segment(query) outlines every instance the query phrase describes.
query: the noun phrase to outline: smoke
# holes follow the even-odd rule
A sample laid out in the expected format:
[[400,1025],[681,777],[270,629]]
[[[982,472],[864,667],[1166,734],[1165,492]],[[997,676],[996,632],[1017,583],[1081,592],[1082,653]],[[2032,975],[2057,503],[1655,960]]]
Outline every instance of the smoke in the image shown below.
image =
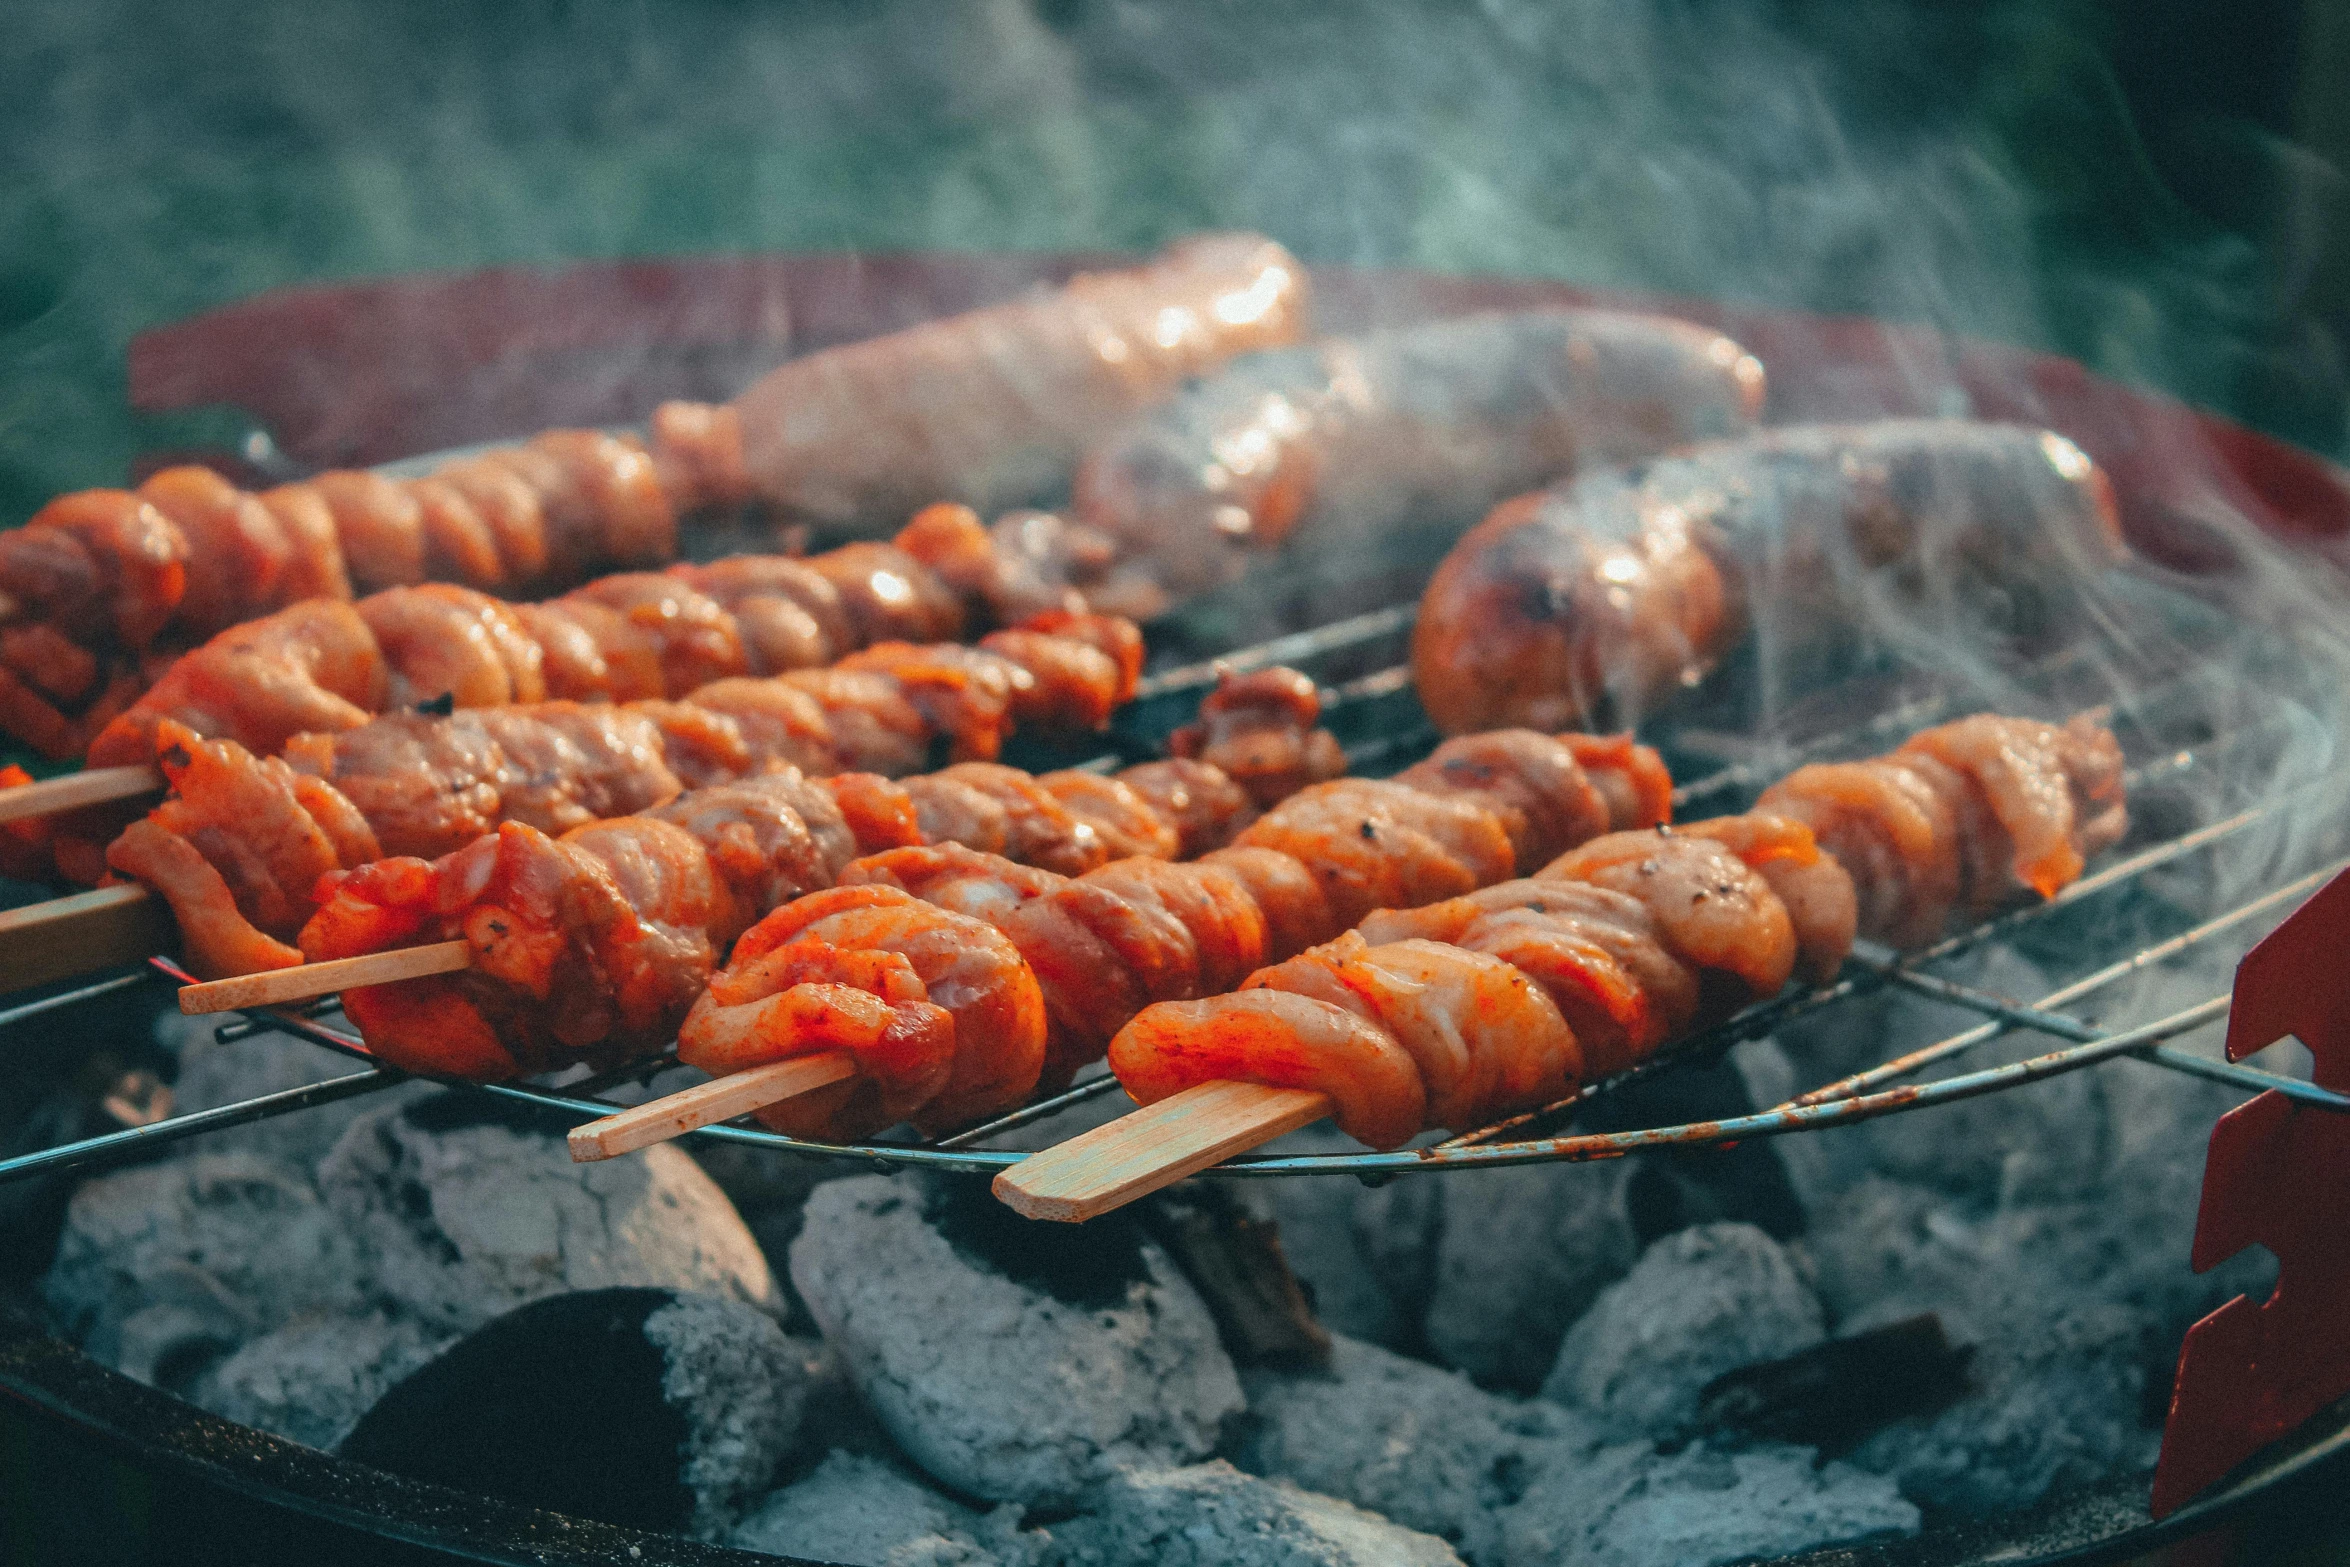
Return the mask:
[[2188,213],[2150,172],[2088,18],[2062,7],[1691,0],[1170,6],[1131,0],[977,0],[747,7],[724,3],[381,7],[345,0],[277,7],[78,0],[13,7],[0,111],[0,515],[19,516],[55,489],[115,479],[139,448],[235,433],[225,419],[133,422],[122,413],[121,355],[136,330],[271,287],[326,278],[608,255],[786,248],[1135,248],[1206,225],[1263,228],[1312,259],[1517,273],[1752,302],[1868,312],[2057,349],[2223,408],[2240,403],[2255,367],[2283,363],[2309,394],[2285,416],[2301,440],[2338,442],[2341,392],[2326,340],[2291,298],[2313,263],[2308,216],[2332,175],[2277,149],[2277,198],[2241,230]]
[[[229,411],[139,419],[124,412],[123,352],[136,331],[275,286],[364,275],[620,255],[807,248],[1144,248],[1200,227],[1261,228],[1312,260],[1520,275],[1726,301],[1857,313],[2076,355],[2096,369],[2226,409],[2282,376],[2308,392],[2284,420],[2301,439],[2339,446],[2344,401],[2328,338],[2300,302],[2335,176],[2249,125],[2221,130],[2265,150],[2266,192],[2234,227],[2198,216],[2164,189],[2113,78],[2102,10],[2018,3],[1962,8],[1878,0],[1614,0],[1165,5],[1137,0],[821,0],[780,8],[724,3],[385,7],[344,0],[278,7],[82,0],[16,6],[0,78],[0,518],[20,518],[57,490],[119,480],[138,451],[233,440],[242,425]],[[2327,608],[2308,581],[2238,527],[2239,579],[2280,621],[2315,627]],[[1921,407],[1964,412],[1940,360],[1912,366]],[[2236,528],[2216,487],[2213,527]]]

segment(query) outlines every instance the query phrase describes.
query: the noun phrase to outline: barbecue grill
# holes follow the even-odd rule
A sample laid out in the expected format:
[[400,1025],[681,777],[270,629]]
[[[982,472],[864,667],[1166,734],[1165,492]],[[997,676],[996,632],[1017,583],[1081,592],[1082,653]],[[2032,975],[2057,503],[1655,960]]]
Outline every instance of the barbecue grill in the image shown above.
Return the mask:
[[[1775,421],[1933,412],[2030,419],[2069,434],[2114,474],[2132,544],[2157,567],[2116,585],[2121,603],[2179,652],[2103,713],[2123,743],[2138,830],[2107,862],[2048,903],[2006,913],[1905,958],[1864,948],[1832,985],[1760,1004],[1568,1102],[1397,1153],[1258,1153],[1208,1172],[1246,1180],[1344,1172],[1368,1180],[1787,1136],[2004,1092],[2123,1058],[2340,1114],[2350,1098],[2297,1077],[2197,1054],[2175,1043],[2227,1014],[2224,993],[2125,1027],[2085,1019],[2079,1010],[2150,967],[2239,943],[2287,915],[2350,861],[2350,828],[2324,775],[2276,777],[2298,714],[2261,673],[2283,650],[2185,575],[2224,566],[2238,546],[2237,516],[2328,551],[2350,534],[2350,483],[2325,464],[2202,414],[2103,382],[2061,361],[1869,322],[1593,294],[1549,284],[1324,269],[1314,275],[1322,326],[1337,331],[1468,309],[1568,303],[1663,309],[1727,329],[1770,365]],[[209,1527],[402,1560],[422,1551],[493,1560],[771,1560],[542,1515],[377,1474],[219,1421],[105,1371],[20,1320],[6,1324],[0,1364],[19,1476],[118,1475],[125,1541],[138,1541],[144,1508],[186,1507]],[[644,267],[539,281],[517,274],[307,293],[282,308],[333,328],[321,358],[387,354],[383,325],[490,296],[520,307],[505,329],[522,345],[583,291],[612,306],[607,345],[628,343],[681,296],[708,300],[673,375],[638,368],[668,391],[702,392],[712,337],[740,346],[781,315],[801,350],[1074,271],[1098,257],[850,261],[819,257],[674,265],[646,288]],[[1282,562],[1153,637],[1158,664],[1109,737],[1101,768],[1150,754],[1222,670],[1288,663],[1315,675],[1356,771],[1380,776],[1408,765],[1436,743],[1401,664],[1430,539],[1409,540],[1350,574],[1325,562]],[[1863,662],[1795,708],[1766,736],[1744,738],[1757,672],[1733,660],[1646,733],[1673,765],[1677,815],[1734,811],[1792,765],[1871,753],[1958,712],[1968,696],[1926,670]],[[1967,1028],[1739,1117],[1578,1133],[1601,1099],[1718,1058],[1732,1046],[1887,990],[1910,992],[1974,1015]],[[2350,1447],[2350,1408],[2338,1407],[2159,1525],[2148,1518],[2145,1476],[2131,1476],[1962,1529],[1805,1559],[1864,1562],[2107,1560],[2195,1530],[2321,1470]],[[328,421],[296,423],[250,355],[217,352],[250,332],[264,301],[152,337],[134,360],[134,395],[149,403],[236,395],[277,420],[247,455],[308,460],[396,450],[418,411],[376,406],[364,441]],[[317,1084],[0,1159],[0,1181],[64,1176],[138,1158],[189,1137],[391,1087],[332,1004],[255,1012],[220,1027],[224,1042],[278,1029],[355,1059],[354,1071]],[[1107,1075],[937,1142],[818,1143],[735,1125],[693,1135],[791,1156],[987,1176],[1022,1158],[992,1141],[1117,1088]],[[2056,718],[2111,697],[2110,672],[2085,645],[2043,650],[2005,674],[2025,711]],[[609,1113],[621,1091],[672,1064],[661,1056],[575,1083],[468,1086],[560,1127]],[[188,978],[163,956],[0,1011],[0,1021],[70,1036],[100,999]],[[2068,982],[2038,998],[1998,995],[1948,973],[1952,961],[2003,942],[2063,953]],[[2191,907],[2212,858],[2259,842],[2277,870],[2250,894]],[[495,413],[511,429],[612,412],[608,381],[587,410],[552,400]],[[1976,1065],[1992,1045],[2020,1034],[2046,1039],[2049,1049],[2001,1065]],[[1234,647],[1230,627],[1271,623],[1299,629]],[[439,365],[458,380],[436,406],[468,406],[463,366]],[[566,359],[597,349],[567,337]]]

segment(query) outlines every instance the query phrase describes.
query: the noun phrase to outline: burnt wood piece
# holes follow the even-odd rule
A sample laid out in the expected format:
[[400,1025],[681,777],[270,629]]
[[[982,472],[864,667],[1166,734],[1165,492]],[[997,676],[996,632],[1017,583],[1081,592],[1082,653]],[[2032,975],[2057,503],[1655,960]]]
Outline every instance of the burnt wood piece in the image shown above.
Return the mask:
[[1330,1362],[1333,1340],[1315,1316],[1304,1286],[1288,1264],[1280,1244],[1276,1221],[1251,1215],[1222,1187],[1194,1182],[1174,1189],[1142,1207],[1144,1228],[1164,1246],[1206,1301],[1227,1351],[1239,1364],[1324,1369]]
[[1951,1346],[1936,1315],[1928,1313],[1824,1343],[1783,1358],[1738,1368],[1719,1376],[1701,1390],[1697,1420],[1700,1431],[1719,1430],[1817,1448],[1828,1457],[1848,1451],[1876,1430],[1899,1419],[1930,1415],[1966,1393],[1973,1346]]

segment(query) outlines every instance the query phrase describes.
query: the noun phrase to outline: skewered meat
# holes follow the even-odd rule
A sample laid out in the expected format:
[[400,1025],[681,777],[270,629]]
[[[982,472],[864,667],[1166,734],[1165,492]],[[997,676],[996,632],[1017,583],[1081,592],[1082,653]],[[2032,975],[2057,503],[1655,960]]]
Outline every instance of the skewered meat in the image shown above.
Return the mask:
[[1428,585],[1415,629],[1412,661],[1422,703],[1441,728],[1455,733],[1513,723],[1549,729],[1596,719],[1630,724],[1717,663],[1745,635],[1756,637],[1765,670],[1784,681],[1857,619],[1878,642],[1941,649],[1978,642],[1986,631],[2025,643],[2044,632],[2063,604],[2123,552],[2110,484],[2078,448],[2051,432],[1954,420],[1897,420],[1857,426],[1788,427],[1712,444],[1628,470],[1597,473],[1502,504],[1455,546]]
[[[389,589],[346,607],[307,602],[232,628],[179,659],[165,679],[101,732],[91,748],[91,766],[145,760],[155,725],[167,716],[195,730],[273,751],[287,733],[349,728],[370,712],[443,698],[462,708],[547,699],[628,701],[684,695],[722,679],[823,666],[905,631],[951,639],[963,633],[961,606],[919,560],[891,546],[870,544],[816,558],[748,557],[657,573],[620,573],[543,604],[508,604],[468,588],[439,584]],[[920,615],[898,611],[909,598],[927,606]],[[1025,633],[998,633],[1015,645],[1037,639]]]
[[1075,518],[1108,539],[1120,571],[1177,600],[1236,579],[1251,556],[1296,535],[1334,539],[1384,531],[1411,517],[1471,517],[1501,499],[1590,463],[1622,461],[1750,428],[1763,401],[1763,367],[1729,338],[1680,320],[1603,311],[1541,310],[1482,314],[1245,357],[1200,382],[1087,457],[1075,480]]
[[1345,758],[1333,738],[1323,731],[1296,723],[1298,710],[1318,707],[1319,696],[1311,680],[1298,671],[1278,667],[1241,675],[1223,674],[1216,689],[1202,702],[1196,722],[1174,730],[1167,745],[1176,758],[1207,761],[1241,784],[1261,807],[1291,796],[1308,784],[1334,778],[1345,771]]
[[[1932,938],[1955,911],[1974,915],[2021,892],[2051,897],[2124,828],[2118,751],[2110,735],[2085,718],[2063,728],[1985,714],[1922,733],[1886,759],[1799,772],[1766,794],[1757,813],[1690,825],[1604,835],[1567,851],[1536,875],[1421,908],[1382,911],[1339,939],[1252,975],[1237,995],[1151,1006],[1109,1044],[1109,1062],[1130,1095],[1144,1105],[1205,1082],[1230,1079],[1328,1093],[1341,1129],[1376,1147],[1393,1147],[1430,1126],[1463,1129],[1567,1096],[1579,1081],[1629,1068],[1676,1036],[1777,991],[1798,971],[1816,983],[1834,974],[1855,931],[1892,931],[1912,946]],[[1923,888],[1932,924],[1902,901]],[[1940,814],[1920,828],[1923,795],[1941,803]],[[1830,836],[1815,842],[1807,810]]]
[[2079,876],[2084,858],[2117,841],[2127,826],[2120,751],[2109,731],[2085,717],[2061,726],[1983,715],[1923,732],[1889,755],[1861,762],[1807,765],[1765,791],[1756,808],[1808,825],[1826,850],[1851,871],[1859,893],[1858,932],[1895,947],[1915,947],[1933,938],[1957,915],[1980,916],[2027,890],[2046,898]]
[[[176,793],[109,850],[114,870],[156,888],[173,905],[192,964],[214,977],[300,962],[291,941],[325,904],[303,941],[328,947],[432,920],[461,935],[493,862],[501,875],[558,876],[579,852],[606,866],[624,892],[660,866],[717,889],[699,946],[670,933],[663,948],[689,966],[721,951],[746,925],[803,892],[829,886],[852,855],[973,839],[1040,865],[1086,870],[1110,857],[1103,821],[1126,838],[1172,854],[1183,836],[1122,780],[1074,772],[1030,775],[975,762],[895,783],[866,772],[815,778],[773,756],[758,756],[756,771],[680,791],[677,731],[688,704],[589,707],[552,703],[448,715],[398,714],[338,736],[303,736],[280,761],[168,726],[161,759]],[[611,966],[591,953],[594,940],[637,941],[626,921],[610,914],[579,939],[587,944],[565,973],[586,984]],[[502,832],[510,840],[500,859],[477,846]],[[1247,804],[1228,782],[1220,793],[1236,816]],[[1196,835],[1211,839],[1232,829],[1201,818]],[[661,824],[632,837],[632,821]]]
[[833,522],[874,521],[941,498],[991,509],[1032,500],[1060,485],[1082,452],[1189,379],[1242,352],[1295,342],[1304,330],[1307,285],[1303,268],[1278,245],[1252,235],[1216,235],[1185,241],[1142,268],[1079,276],[1060,289],[809,355],[781,366],[733,401],[733,416],[671,413],[670,428],[696,427],[694,471],[715,487],[737,472],[757,497],[784,510]]
[[[1452,892],[1512,873],[1512,849],[1500,814],[1456,793],[1430,794],[1398,781],[1343,780],[1316,786],[1276,808],[1229,846],[1186,864],[1124,858],[1071,878],[960,846],[897,850],[861,859],[842,871],[843,886],[881,886],[1001,930],[1022,959],[1021,973],[1042,995],[1046,1026],[1044,1056],[1031,1087],[1055,1088],[1100,1053],[1120,1028],[1153,1002],[1225,992],[1264,961],[1280,961],[1343,930],[1356,911],[1328,893],[1361,882]],[[705,999],[687,1016],[679,1039],[686,1060],[715,1060],[709,1044],[722,1043],[727,1070],[822,1049],[801,1036],[795,1011],[779,1006],[758,1046],[730,1021],[715,1042],[702,1039],[720,1005]],[[759,990],[739,958],[729,970],[728,1009],[787,991],[782,978]],[[1331,846],[1354,845],[1351,876],[1330,877],[1321,868]],[[1503,796],[1524,800],[1555,768],[1514,780]],[[794,1127],[855,1136],[858,1125],[794,1119]],[[1565,792],[1581,802],[1594,793],[1579,773],[1571,773]],[[1598,818],[1594,828],[1643,825],[1655,818]],[[1384,858],[1397,868],[1381,873],[1368,862]]]
[[[567,429],[450,462],[420,479],[341,471],[249,496],[204,468],[169,468],[132,492],[100,490],[61,497],[0,542],[0,635],[39,628],[79,652],[75,658],[0,649],[0,723],[55,758],[74,754],[151,681],[140,660],[160,636],[180,648],[299,601],[436,582],[512,594],[575,582],[597,570],[655,568],[675,558],[678,516],[693,507],[748,499],[754,469],[778,502],[835,515],[826,497],[856,495],[868,521],[944,495],[979,495],[1065,475],[1079,448],[1186,378],[1238,352],[1294,340],[1304,320],[1304,273],[1270,242],[1232,235],[1181,246],[1148,267],[1076,280],[1058,293],[927,325],[787,364],[725,410],[670,404],[655,416],[651,449],[630,437]],[[961,634],[962,597],[901,548],[860,544],[785,570],[747,571],[729,564],[683,569],[681,578],[734,614],[744,668],[760,673],[824,663],[873,640],[945,640]],[[1005,568],[970,577],[973,601],[1010,606],[1002,620],[1083,604],[1021,585],[1007,553]],[[549,657],[553,696],[615,695],[591,656],[574,666]],[[614,610],[642,629],[651,585],[641,583]],[[670,694],[717,675],[706,667],[669,670]],[[923,550],[941,554],[960,536],[921,535]],[[973,517],[969,528],[990,555],[996,543]],[[588,615],[599,641],[610,621]]]

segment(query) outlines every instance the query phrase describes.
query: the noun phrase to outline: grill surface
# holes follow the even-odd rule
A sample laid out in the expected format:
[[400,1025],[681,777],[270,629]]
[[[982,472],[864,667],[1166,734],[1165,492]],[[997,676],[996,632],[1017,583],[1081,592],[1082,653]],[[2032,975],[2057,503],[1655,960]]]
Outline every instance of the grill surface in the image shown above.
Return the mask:
[[[2203,953],[2216,977],[2233,949],[2280,919],[2350,852],[2330,780],[2278,766],[2304,713],[2256,670],[2279,650],[2211,606],[2150,577],[2122,585],[2179,654],[2167,670],[2136,670],[2123,697],[2096,650],[2075,647],[2011,672],[2001,709],[2051,717],[2103,706],[2130,759],[2135,836],[2054,902],[2008,914],[1903,958],[1863,949],[1831,986],[1759,1005],[1576,1100],[1406,1152],[1248,1156],[1211,1173],[1257,1177],[1350,1172],[1373,1182],[1416,1171],[1614,1157],[1637,1148],[1791,1134],[2008,1090],[2121,1057],[2342,1110],[2350,1101],[2301,1081],[2195,1055],[2170,1042],[2223,1017],[2224,996],[2118,1028],[2086,1019],[2083,1010],[2147,969]],[[2140,549],[2189,568],[2216,564],[2195,498],[2217,495],[2266,524],[2316,536],[2339,530],[2350,503],[2332,471],[2234,427],[2100,383],[2061,363],[1864,322],[1665,301],[1665,308],[1726,327],[1774,365],[1773,407],[1779,420],[1966,409],[2063,427],[2112,469]],[[1409,599],[1431,555],[1349,581],[1270,571],[1155,640],[1162,658],[1098,765],[1149,754],[1214,678],[1209,654],[1236,668],[1292,662],[1320,680],[1356,771],[1376,775],[1404,767],[1434,744],[1399,662],[1413,616]],[[480,1500],[410,1485],[420,1498],[352,1492],[371,1472],[203,1416],[103,1369],[28,1324],[0,1319],[0,1392],[51,1430],[133,1456],[156,1472],[203,1470],[206,1485],[294,1514],[343,1508],[381,1538],[440,1541],[470,1559],[545,1560],[546,1533],[469,1516]],[[1752,673],[1732,666],[1642,737],[1668,752],[1686,816],[1733,810],[1800,761],[1870,754],[1943,717],[1993,704],[1922,671],[1864,667],[1791,709],[1759,740],[1741,709]],[[1573,1125],[1636,1082],[1670,1078],[1748,1038],[1837,1014],[1865,997],[1898,989],[1962,1009],[1973,1021],[1948,1037],[1740,1118],[1576,1134]],[[2144,1476],[2123,1476],[2023,1511],[1902,1542],[1819,1553],[1816,1562],[2093,1561],[2148,1550],[2296,1477],[2334,1472],[2350,1446],[2350,1412],[2338,1408],[2157,1529],[2147,1524]],[[330,1005],[249,1015],[218,1029],[223,1041],[283,1030],[354,1059],[357,1069],[330,1081],[0,1160],[0,1181],[64,1175],[141,1158],[185,1138],[380,1090],[404,1079],[377,1068]],[[1554,285],[1315,269],[1331,330],[1478,306],[1659,303],[1596,298]],[[936,1143],[819,1144],[729,1125],[695,1135],[792,1154],[989,1173],[1022,1156],[986,1146],[1004,1133],[1116,1088],[1100,1076],[1058,1097]],[[660,1057],[570,1084],[467,1086],[563,1125],[607,1113],[617,1092],[670,1064]],[[0,1012],[0,1021],[71,1039],[102,999],[184,977],[163,960]],[[1994,995],[1967,983],[1958,960],[2009,944],[2070,978],[2038,999]],[[2017,1035],[2051,1040],[2046,1053],[1917,1083]],[[630,1560],[752,1559],[646,1535]],[[557,1554],[610,1558],[567,1528]],[[1064,766],[1079,758],[1037,754],[1009,760]],[[1255,641],[1266,626],[1307,628]]]
[[[2009,1090],[2121,1057],[2345,1111],[2350,1099],[2299,1079],[2194,1054],[2168,1043],[2225,1017],[2226,994],[2115,1031],[2067,1011],[2154,965],[2178,961],[2224,938],[2258,935],[2345,863],[2319,815],[2330,798],[2323,778],[2279,777],[2264,757],[2293,722],[2292,709],[2248,673],[2260,649],[2234,647],[2243,657],[2180,668],[2099,709],[2123,740],[2136,815],[2163,823],[2051,901],[2011,911],[1910,955],[1862,948],[1832,985],[1766,1001],[1567,1101],[1422,1147],[1387,1153],[1240,1156],[1210,1174],[1255,1177],[1349,1172],[1375,1179],[1417,1171],[1610,1158],[1657,1145],[1703,1145],[1808,1131]],[[1890,985],[1982,1016],[1979,1024],[1749,1116],[1572,1136],[1563,1130],[1592,1102]],[[1395,658],[1412,623],[1408,604],[1366,613],[1151,675],[1096,766],[1151,752],[1224,668],[1292,663],[1325,681],[1327,715],[1359,773],[1392,773],[1424,754],[1436,741]],[[1802,762],[1868,754],[1968,707],[1969,698],[1906,670],[1864,669],[1804,705],[1850,719],[1797,739],[1729,740],[1708,722],[1740,704],[1743,671],[1734,664],[1649,734],[1675,765],[1677,816],[1740,809],[1766,782]],[[406,1075],[372,1065],[327,1082],[1,1159],[0,1180],[78,1169],[141,1155],[161,1144],[386,1088]],[[792,1154],[990,1174],[1024,1157],[985,1146],[996,1137],[1117,1089],[1105,1072],[1003,1117],[934,1142],[821,1143],[733,1125],[691,1134]],[[2263,890],[2220,907],[2186,911],[2147,883],[2256,832],[2282,830],[2306,845]],[[2052,926],[2079,977],[2033,1001],[1990,994],[1937,971],[1991,943],[2032,939],[2044,962]],[[676,1065],[666,1053],[570,1084],[465,1085],[571,1124],[625,1104],[606,1096]],[[2016,670],[2014,683],[2041,717],[2061,718],[2110,688],[2100,660],[2076,647]],[[2158,583],[2130,580],[2122,588],[2138,610],[2175,629],[2181,647],[2229,649],[2246,638],[2204,606]],[[331,1002],[315,1009],[254,1011],[220,1029],[224,1041],[278,1028],[368,1063],[368,1053]],[[49,1012],[65,1023],[75,1005],[153,978],[183,984],[190,977],[161,956],[148,967],[0,1014],[0,1023]],[[1905,1080],[2018,1032],[2060,1042],[2046,1053],[1921,1084]],[[2177,924],[2158,939],[2115,947],[2109,932]]]

